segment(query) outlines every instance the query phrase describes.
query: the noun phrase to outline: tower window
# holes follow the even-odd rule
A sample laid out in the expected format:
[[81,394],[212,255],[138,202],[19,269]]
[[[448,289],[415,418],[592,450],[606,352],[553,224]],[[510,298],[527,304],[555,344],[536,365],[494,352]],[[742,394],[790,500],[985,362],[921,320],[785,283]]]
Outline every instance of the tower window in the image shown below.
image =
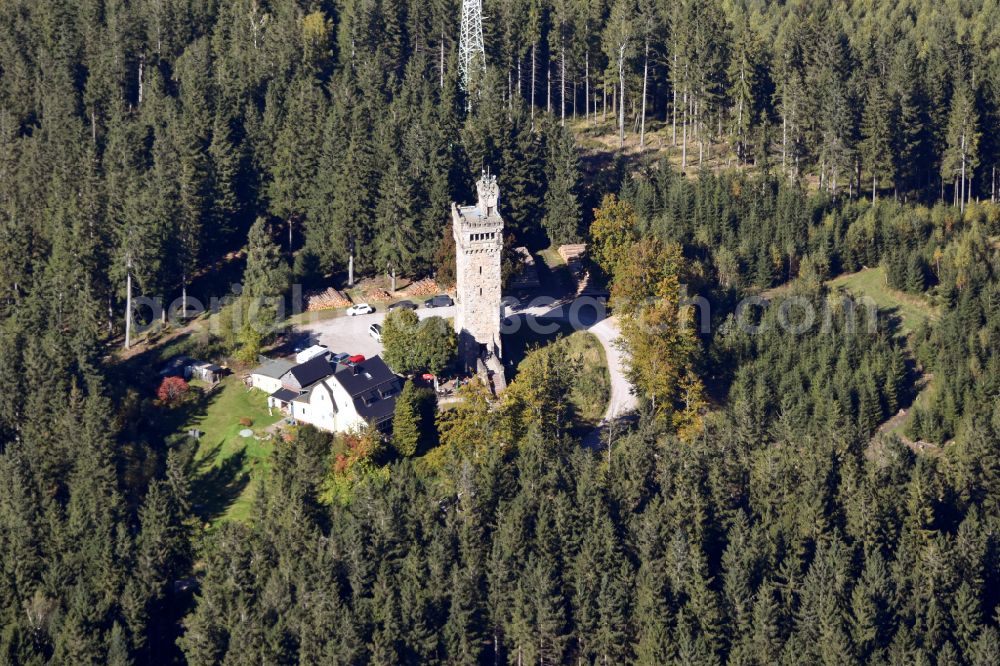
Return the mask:
[[479,291],[480,293],[480,297],[482,294],[482,287],[480,287]]
[[482,266],[479,266],[479,273],[482,274]]

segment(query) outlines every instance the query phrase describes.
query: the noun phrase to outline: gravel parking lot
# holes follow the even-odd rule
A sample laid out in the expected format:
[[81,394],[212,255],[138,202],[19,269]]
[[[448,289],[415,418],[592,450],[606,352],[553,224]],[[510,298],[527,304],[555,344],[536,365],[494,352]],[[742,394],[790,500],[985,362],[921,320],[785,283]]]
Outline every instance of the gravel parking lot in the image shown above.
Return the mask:
[[[344,316],[304,323],[296,327],[296,332],[304,339],[297,345],[304,346],[311,344],[323,344],[336,353],[360,354],[369,357],[382,353],[382,345],[374,340],[367,330],[372,323],[382,323],[387,313],[386,306],[376,306],[376,311],[370,314],[351,317]],[[414,312],[422,319],[432,316],[437,316],[447,319],[453,317],[455,308],[450,307],[431,308],[421,307]],[[308,334],[308,342],[304,341]]]

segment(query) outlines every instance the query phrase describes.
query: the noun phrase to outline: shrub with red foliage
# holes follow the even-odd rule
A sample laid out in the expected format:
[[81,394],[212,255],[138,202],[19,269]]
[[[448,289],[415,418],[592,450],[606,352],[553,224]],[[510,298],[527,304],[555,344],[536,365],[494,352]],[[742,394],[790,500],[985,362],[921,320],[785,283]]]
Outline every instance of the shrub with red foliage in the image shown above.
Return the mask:
[[184,379],[180,377],[173,376],[164,378],[157,391],[157,396],[160,402],[167,405],[174,405],[180,402],[186,396],[189,391],[189,385]]

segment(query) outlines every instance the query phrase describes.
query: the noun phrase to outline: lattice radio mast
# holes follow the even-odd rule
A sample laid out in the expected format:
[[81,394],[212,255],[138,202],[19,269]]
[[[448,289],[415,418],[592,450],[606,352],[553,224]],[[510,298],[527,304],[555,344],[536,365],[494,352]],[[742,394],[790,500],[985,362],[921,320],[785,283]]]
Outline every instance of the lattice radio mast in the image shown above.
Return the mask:
[[470,92],[470,79],[476,69],[480,75],[485,71],[485,54],[483,38],[482,18],[482,0],[463,0],[459,52],[459,71],[463,90]]

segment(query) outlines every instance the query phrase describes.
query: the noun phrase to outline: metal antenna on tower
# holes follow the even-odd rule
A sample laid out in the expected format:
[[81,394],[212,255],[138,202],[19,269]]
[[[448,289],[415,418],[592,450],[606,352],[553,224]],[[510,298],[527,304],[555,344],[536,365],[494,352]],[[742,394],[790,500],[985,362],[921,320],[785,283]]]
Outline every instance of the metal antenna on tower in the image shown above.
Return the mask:
[[463,0],[459,52],[459,71],[463,90],[470,92],[470,78],[474,69],[481,69],[480,73],[485,71],[485,54],[483,38],[482,18],[482,0]]

